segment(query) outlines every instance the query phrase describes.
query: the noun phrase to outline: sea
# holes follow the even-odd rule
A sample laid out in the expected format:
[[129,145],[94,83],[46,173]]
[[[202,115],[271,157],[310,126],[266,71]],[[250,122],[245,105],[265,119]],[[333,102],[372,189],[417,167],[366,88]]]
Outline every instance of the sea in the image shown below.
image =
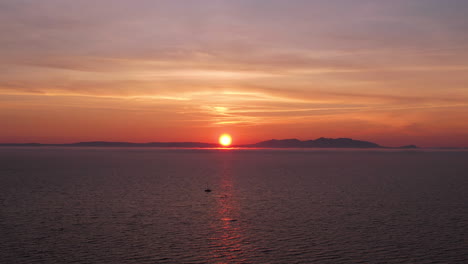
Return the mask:
[[153,148],[1,147],[0,152],[0,263],[299,263],[468,263],[468,150],[309,149],[169,149]]

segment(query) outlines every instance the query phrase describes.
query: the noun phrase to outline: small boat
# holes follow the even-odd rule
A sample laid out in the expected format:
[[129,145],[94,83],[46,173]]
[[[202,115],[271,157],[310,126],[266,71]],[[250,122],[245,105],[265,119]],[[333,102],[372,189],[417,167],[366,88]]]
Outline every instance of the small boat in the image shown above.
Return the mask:
[[207,188],[203,191],[207,192],[211,192],[212,190],[209,188]]

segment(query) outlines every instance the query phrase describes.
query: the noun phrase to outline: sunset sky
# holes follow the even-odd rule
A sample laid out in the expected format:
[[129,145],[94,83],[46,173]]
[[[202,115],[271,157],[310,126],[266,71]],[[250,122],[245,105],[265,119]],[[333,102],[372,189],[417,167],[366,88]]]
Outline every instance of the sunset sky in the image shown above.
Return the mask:
[[275,138],[314,139],[320,137],[347,137],[392,146],[411,144],[422,146],[468,146],[468,0],[296,0],[292,1],[260,0],[141,1],[105,0],[0,0],[0,142],[27,142],[62,143],[99,140],[140,142],[163,141],[189,141],[216,142],[221,133],[230,133],[236,145]]

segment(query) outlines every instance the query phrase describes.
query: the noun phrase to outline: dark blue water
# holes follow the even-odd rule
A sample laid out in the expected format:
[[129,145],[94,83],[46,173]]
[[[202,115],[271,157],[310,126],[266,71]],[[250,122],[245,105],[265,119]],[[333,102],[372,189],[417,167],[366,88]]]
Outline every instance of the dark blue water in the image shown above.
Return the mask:
[[[0,148],[0,263],[468,263],[468,152],[456,151],[251,150],[114,149],[67,148]],[[207,186],[213,189],[211,193],[203,192]]]

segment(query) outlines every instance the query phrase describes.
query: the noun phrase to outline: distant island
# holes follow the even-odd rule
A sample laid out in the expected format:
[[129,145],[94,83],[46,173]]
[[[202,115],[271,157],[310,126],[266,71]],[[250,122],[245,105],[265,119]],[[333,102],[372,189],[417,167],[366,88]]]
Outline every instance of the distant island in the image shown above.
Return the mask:
[[[414,145],[410,145],[398,147],[385,147],[372,142],[356,140],[348,138],[326,138],[322,137],[317,139],[303,141],[296,139],[283,139],[279,140],[275,139],[260,142],[252,144],[236,145],[230,147],[253,148],[388,148],[411,149],[419,148]],[[120,142],[94,141],[90,142],[83,142],[64,144],[52,144],[30,143],[0,143],[0,146],[18,147],[22,146],[33,147],[46,146],[69,147],[148,147],[171,148],[215,148],[219,147],[219,144],[213,143],[191,142],[156,142],[142,143]]]
[[355,140],[347,138],[337,138],[337,139],[321,137],[315,140],[309,140],[303,141],[296,139],[286,139],[278,140],[274,139],[253,144],[247,145],[242,145],[242,147],[270,148],[381,148],[383,147],[373,142]]

